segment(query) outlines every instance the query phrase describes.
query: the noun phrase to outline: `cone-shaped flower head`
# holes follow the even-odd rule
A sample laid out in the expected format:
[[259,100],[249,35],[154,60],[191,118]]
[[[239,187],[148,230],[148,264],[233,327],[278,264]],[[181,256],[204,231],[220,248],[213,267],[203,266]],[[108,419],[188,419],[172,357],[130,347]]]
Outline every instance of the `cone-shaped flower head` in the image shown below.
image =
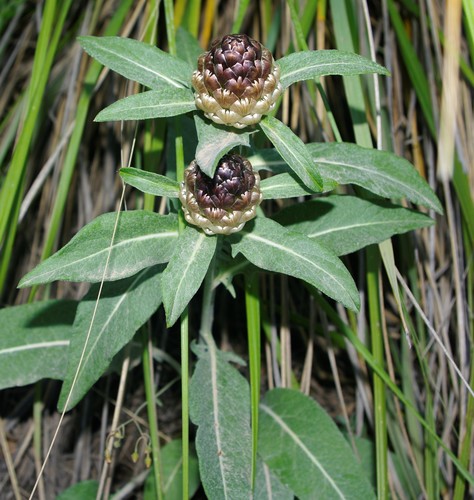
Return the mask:
[[271,52],[257,41],[246,35],[235,34],[226,36],[213,42],[209,51],[201,55],[198,59],[198,69],[193,73],[192,82],[196,91],[195,96],[196,106],[205,112],[207,117],[217,123],[242,128],[259,122],[263,114],[268,113],[274,106],[282,91],[279,67],[275,64]]
[[208,234],[230,234],[240,231],[247,221],[255,217],[257,207],[263,198],[260,189],[260,178],[257,172],[254,172],[248,160],[236,154],[229,154],[221,157],[213,179],[203,173],[195,161],[186,169],[179,196],[187,222],[200,227]]

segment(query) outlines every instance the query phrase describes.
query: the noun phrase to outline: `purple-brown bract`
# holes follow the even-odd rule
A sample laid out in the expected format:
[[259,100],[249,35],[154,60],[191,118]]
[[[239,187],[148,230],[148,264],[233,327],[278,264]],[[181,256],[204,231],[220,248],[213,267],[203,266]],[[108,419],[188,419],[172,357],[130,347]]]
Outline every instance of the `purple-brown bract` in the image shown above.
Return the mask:
[[229,154],[222,157],[212,179],[202,172],[195,160],[185,171],[179,196],[182,204],[185,217],[188,223],[201,227],[208,234],[230,234],[241,230],[246,222],[256,216],[256,209],[262,199],[262,195],[260,191],[260,178],[258,173],[253,171],[251,164],[248,160],[236,154]]
[[275,63],[271,52],[257,41],[244,34],[234,34],[225,36],[213,42],[209,51],[201,55],[198,59],[198,69],[193,73],[192,82],[195,89],[195,98],[196,106],[205,112],[205,116],[219,124],[228,125],[238,128],[242,128],[259,122],[262,116],[272,110],[282,91],[279,67]]

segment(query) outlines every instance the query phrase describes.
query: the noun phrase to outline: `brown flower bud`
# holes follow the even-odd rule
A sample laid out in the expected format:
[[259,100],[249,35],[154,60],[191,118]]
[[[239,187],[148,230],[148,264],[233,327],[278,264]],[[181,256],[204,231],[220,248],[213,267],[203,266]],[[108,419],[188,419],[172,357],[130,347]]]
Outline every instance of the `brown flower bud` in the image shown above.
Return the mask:
[[196,91],[195,96],[196,106],[205,112],[207,117],[217,123],[242,128],[259,122],[263,114],[268,113],[274,106],[282,91],[282,87],[279,81],[280,75],[279,67],[275,64],[271,52],[257,41],[245,35],[235,34],[226,36],[213,42],[209,51],[201,55],[198,59],[198,69],[193,73],[192,82]]
[[260,178],[258,173],[253,171],[251,164],[248,160],[236,154],[229,154],[222,157],[212,179],[203,173],[195,161],[186,169],[179,196],[187,222],[200,227],[208,234],[230,234],[240,231],[247,221],[255,217],[257,207],[263,198],[260,189]]

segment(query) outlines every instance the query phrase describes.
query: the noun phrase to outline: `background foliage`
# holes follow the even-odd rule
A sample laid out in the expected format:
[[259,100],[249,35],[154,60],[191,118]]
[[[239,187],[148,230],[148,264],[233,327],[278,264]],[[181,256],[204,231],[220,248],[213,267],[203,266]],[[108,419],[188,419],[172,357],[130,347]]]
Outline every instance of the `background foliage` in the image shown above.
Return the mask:
[[[370,27],[364,17],[364,1],[236,2],[178,0],[173,3],[175,27],[182,26],[199,39],[204,49],[214,37],[238,29],[262,41],[279,58],[300,49],[336,48],[369,56],[368,29],[374,33],[377,60],[391,71],[391,78],[381,77],[381,129],[378,133],[371,78],[331,77],[317,83],[326,89],[331,111],[328,115],[314,84],[292,86],[286,93],[277,116],[307,143],[339,139],[370,148],[377,143],[412,162],[441,198],[445,215],[435,215],[436,226],[393,239],[394,255],[383,245],[344,258],[357,282],[362,304],[360,315],[333,305],[292,279],[267,275],[262,282],[262,327],[266,334],[266,387],[299,387],[327,410],[363,458],[388,454],[387,489],[377,493],[403,498],[468,495],[468,484],[432,434],[436,435],[472,474],[472,430],[474,403],[449,358],[473,387],[473,306],[474,179],[473,166],[474,12],[470,1],[375,2],[368,5]],[[0,156],[2,180],[0,196],[0,284],[3,307],[30,303],[35,318],[43,308],[58,319],[49,335],[60,351],[67,344],[78,302],[89,291],[86,285],[58,281],[40,288],[16,289],[21,277],[71,239],[77,231],[98,215],[116,210],[122,186],[117,170],[130,164],[162,174],[174,147],[177,123],[163,121],[96,123],[92,119],[107,105],[144,89],[107,70],[84,54],[76,39],[82,35],[120,35],[148,42],[170,51],[164,7],[159,1],[9,1],[0,6],[1,89]],[[180,437],[179,330],[167,329],[163,312],[152,318],[127,351],[115,358],[109,373],[63,421],[59,445],[54,450],[38,493],[46,499],[83,480],[97,479],[105,491],[147,495],[146,440],[149,420],[142,406],[147,389],[138,356],[151,337],[149,355],[157,362],[154,382],[159,392],[158,421],[163,442]],[[0,490],[13,498],[31,490],[56,424],[59,387],[53,380],[28,386],[31,374],[42,374],[33,355],[30,373],[16,373],[13,365],[0,362],[3,386],[21,385],[1,392],[0,443],[4,460],[0,464]],[[238,296],[236,302],[225,292],[217,298],[215,322],[219,347],[247,356],[242,281],[230,286],[227,275],[216,276]],[[113,411],[124,426],[109,469],[113,482],[102,481],[105,447],[111,442],[106,432],[118,426]],[[129,209],[164,210],[163,202],[128,188],[125,202]],[[156,278],[151,271],[131,301],[161,301],[147,290]],[[94,295],[93,287],[76,318],[86,326]],[[199,323],[199,297],[189,310],[191,334]],[[428,431],[405,409],[411,405],[426,419]],[[387,275],[379,257],[387,264],[393,258],[399,274]],[[22,331],[3,315],[1,331]],[[137,325],[122,329],[123,337],[114,341],[126,344]],[[56,299],[68,299],[68,307],[55,314]],[[162,452],[177,460],[174,440]],[[271,392],[265,407],[278,404],[278,392]],[[281,199],[273,209],[287,207],[291,216],[290,201]],[[130,459],[138,442],[140,459],[135,463]],[[57,366],[58,377],[65,376],[66,366]],[[140,258],[151,254],[145,247],[138,252]],[[82,483],[85,492],[99,483]],[[184,151],[187,164],[195,151]],[[385,471],[375,462],[378,478]],[[127,261],[129,274],[136,254]],[[277,361],[277,345],[281,346],[281,358]],[[165,228],[167,218],[157,215]],[[397,280],[402,294],[394,292]],[[113,303],[114,289],[107,291]]]

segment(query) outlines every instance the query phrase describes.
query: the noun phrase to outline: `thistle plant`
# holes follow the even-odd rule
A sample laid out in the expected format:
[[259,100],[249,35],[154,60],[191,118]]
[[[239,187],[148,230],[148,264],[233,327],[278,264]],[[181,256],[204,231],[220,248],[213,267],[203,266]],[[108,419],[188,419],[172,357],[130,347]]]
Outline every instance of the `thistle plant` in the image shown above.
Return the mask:
[[241,128],[258,123],[263,115],[271,111],[282,91],[279,66],[275,64],[271,52],[257,41],[246,35],[227,35],[213,42],[209,51],[201,55],[198,59],[198,68],[193,74],[192,83],[196,91],[195,96],[196,106],[205,112],[205,116],[216,123]]
[[[291,129],[268,112],[277,112],[278,98],[292,83],[332,75],[388,74],[384,67],[355,54],[336,51],[304,51],[275,60],[268,49],[246,35],[235,34],[222,37],[193,63],[132,39],[81,37],[80,44],[95,59],[129,79],[137,81],[151,90],[119,100],[98,114],[96,121],[173,118],[175,127],[180,123],[194,124],[197,139],[183,137],[195,152],[181,180],[171,167],[165,176],[133,168],[121,168],[120,174],[124,182],[144,192],[177,200],[165,215],[139,210],[121,213],[115,232],[117,214],[104,214],[83,228],[66,246],[26,275],[19,285],[25,287],[64,279],[97,283],[105,277],[103,313],[93,326],[87,344],[83,333],[98,286],[94,285],[77,310],[76,333],[67,352],[68,362],[59,408],[72,409],[109,366],[113,358],[162,304],[168,326],[174,325],[202,285],[205,305],[212,307],[210,297],[221,283],[232,289],[232,280],[236,273],[246,273],[250,268],[286,274],[305,282],[318,298],[323,294],[354,312],[359,309],[359,293],[340,257],[397,234],[433,224],[429,216],[379,198],[404,199],[441,213],[441,204],[410,163],[387,152],[365,149],[352,144],[304,143]],[[203,342],[194,349],[199,360],[191,384],[191,418],[198,427],[196,445],[204,488],[210,498],[223,498],[223,482],[233,498],[249,498],[255,481],[263,480],[256,472],[256,405],[250,406],[248,383],[227,361],[241,361],[216,349],[209,327]],[[362,499],[374,497],[367,478],[334,424],[321,408],[300,393],[278,390],[268,392],[261,405],[262,434],[258,457],[299,497],[317,489],[324,496],[351,496],[356,489]],[[321,436],[319,443],[305,443],[320,465],[307,464],[309,473],[303,486],[279,460],[275,448],[281,440],[275,422],[280,418],[303,440],[308,427],[312,436]],[[338,185],[356,184],[380,197],[376,200],[331,193]],[[305,197],[301,201],[269,217],[265,216],[266,200]],[[297,404],[303,408],[302,418],[289,422],[282,409]],[[185,37],[179,54],[201,53],[202,49]],[[255,147],[254,134],[261,134],[270,146],[261,150]],[[261,388],[252,383],[252,402]],[[226,418],[232,419],[232,429],[225,428]],[[318,416],[321,426],[313,428]],[[178,223],[182,213],[186,222]]]
[[212,179],[203,173],[195,160],[185,171],[179,195],[185,217],[187,222],[203,229],[206,234],[230,234],[240,231],[247,221],[255,217],[257,207],[263,199],[260,189],[260,178],[258,172],[254,172],[248,160],[236,154],[223,156],[219,161],[216,171]]

